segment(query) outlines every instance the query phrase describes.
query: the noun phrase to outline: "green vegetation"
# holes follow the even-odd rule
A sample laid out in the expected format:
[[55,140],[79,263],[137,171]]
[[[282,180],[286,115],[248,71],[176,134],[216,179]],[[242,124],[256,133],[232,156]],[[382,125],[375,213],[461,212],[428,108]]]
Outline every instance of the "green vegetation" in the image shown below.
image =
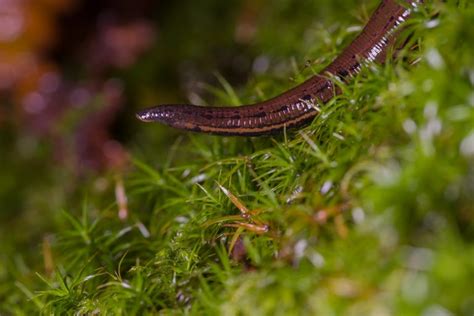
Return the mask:
[[[45,169],[18,155],[11,133],[2,133],[2,160],[1,198],[7,206],[21,203],[31,206],[27,218],[5,221],[1,223],[0,314],[129,314],[318,315],[468,315],[474,314],[474,63],[474,9],[464,1],[433,2],[413,17],[402,36],[410,41],[396,61],[366,69],[350,85],[341,85],[344,93],[322,108],[322,112],[309,127],[272,138],[227,138],[174,132],[164,127],[141,124],[128,145],[134,166],[123,176],[128,201],[129,219],[120,221],[113,191],[115,173],[83,182],[81,189],[70,189],[68,172]],[[354,2],[331,1],[296,8],[295,1],[281,1],[265,12],[266,25],[259,28],[253,49],[282,50],[280,63],[271,63],[269,72],[251,78],[244,88],[235,92],[223,78],[220,88],[210,88],[218,104],[241,104],[267,98],[318,72],[354,35],[349,26],[364,24],[339,9],[344,6],[365,19],[376,0],[367,9]],[[32,172],[42,173],[33,180],[34,191],[15,192],[11,183],[29,183]],[[306,10],[323,10],[329,16],[317,26]],[[138,79],[142,64],[129,74],[130,80]],[[305,59],[314,60],[305,67],[299,66]],[[103,182],[110,183],[108,188],[100,189]],[[249,216],[240,216],[247,208]],[[287,19],[291,11],[295,18]]]

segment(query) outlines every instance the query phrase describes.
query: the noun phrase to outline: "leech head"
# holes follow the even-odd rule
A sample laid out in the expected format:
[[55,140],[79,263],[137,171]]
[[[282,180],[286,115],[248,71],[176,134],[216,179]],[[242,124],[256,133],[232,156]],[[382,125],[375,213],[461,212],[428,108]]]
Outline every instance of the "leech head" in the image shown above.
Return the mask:
[[151,110],[144,110],[136,113],[136,118],[143,122],[153,122],[153,120],[151,118]]
[[173,112],[169,110],[169,106],[165,105],[161,105],[156,107],[143,110],[136,113],[136,117],[140,120],[144,122],[157,122],[166,123],[173,119],[174,114]]
[[188,105],[161,105],[156,107],[145,109],[136,113],[136,117],[140,120],[144,122],[157,122],[161,123],[177,128],[198,131],[200,130],[197,125],[193,123],[194,114],[197,111],[193,111],[194,108],[199,109],[199,107],[192,106]]

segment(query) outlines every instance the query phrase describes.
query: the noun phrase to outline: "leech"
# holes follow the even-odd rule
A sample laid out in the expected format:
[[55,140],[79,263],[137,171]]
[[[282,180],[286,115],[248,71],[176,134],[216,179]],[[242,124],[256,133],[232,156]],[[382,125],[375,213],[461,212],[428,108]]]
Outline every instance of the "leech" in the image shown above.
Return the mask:
[[387,49],[394,41],[401,24],[408,19],[412,11],[421,2],[417,0],[406,0],[406,7],[395,0],[383,0],[371,17],[361,33],[335,60],[319,73],[303,83],[271,99],[259,103],[237,107],[204,107],[188,104],[162,105],[137,112],[137,118],[145,122],[159,122],[177,128],[197,132],[221,135],[252,136],[266,135],[281,132],[285,129],[299,127],[311,122],[320,111],[318,106],[325,104],[341,92],[334,84],[331,77],[347,82],[364,68],[374,62],[383,63],[386,57]]

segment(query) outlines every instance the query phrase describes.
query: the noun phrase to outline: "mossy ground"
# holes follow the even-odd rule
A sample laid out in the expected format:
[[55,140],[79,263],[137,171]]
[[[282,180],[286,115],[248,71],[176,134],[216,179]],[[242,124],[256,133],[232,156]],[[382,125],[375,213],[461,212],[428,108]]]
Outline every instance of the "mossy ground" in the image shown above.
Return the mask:
[[[89,182],[72,204],[51,201],[67,182],[67,174],[58,174],[37,192],[25,192],[38,213],[27,224],[4,223],[0,273],[0,314],[121,314],[330,315],[472,315],[474,311],[474,64],[474,9],[466,2],[435,2],[415,14],[402,36],[410,37],[409,44],[396,61],[366,69],[349,85],[341,85],[343,93],[321,109],[321,114],[306,128],[267,138],[227,138],[183,133],[156,137],[157,130],[170,133],[170,129],[142,124],[130,148],[134,167],[123,176],[130,215],[124,223],[118,217],[113,193],[97,193],[98,181]],[[213,88],[217,103],[238,104],[264,99],[301,81],[318,71],[354,36],[351,26],[364,24],[352,17],[328,26],[305,25],[311,18],[291,25],[286,13],[302,14],[311,8],[291,8],[292,1],[276,1],[274,26],[261,29],[256,46],[263,47],[279,37],[270,31],[278,24],[282,29],[277,47],[300,60],[316,60],[305,67],[298,67],[288,59],[279,65],[271,65],[267,74],[253,77],[243,89],[236,92],[223,80],[223,88]],[[349,14],[338,11],[339,2],[323,2],[329,23]],[[363,18],[370,10],[342,2]],[[239,204],[253,213],[250,217],[242,217]],[[43,236],[45,240],[22,240],[28,236]],[[11,172],[5,174],[25,179],[29,176]],[[304,41],[294,32],[305,30]],[[35,218],[42,224],[36,229]]]

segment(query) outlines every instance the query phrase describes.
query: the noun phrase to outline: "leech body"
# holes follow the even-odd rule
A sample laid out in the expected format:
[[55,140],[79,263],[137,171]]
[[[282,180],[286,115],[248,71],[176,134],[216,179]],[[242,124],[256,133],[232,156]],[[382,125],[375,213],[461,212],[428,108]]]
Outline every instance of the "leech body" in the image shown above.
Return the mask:
[[372,16],[359,36],[330,64],[317,75],[297,86],[271,99],[255,104],[236,107],[205,107],[185,104],[179,105],[162,105],[144,110],[138,113],[136,117],[145,122],[160,122],[176,128],[192,131],[221,135],[254,136],[272,134],[283,130],[287,128],[298,127],[310,122],[319,112],[318,107],[326,103],[341,91],[334,86],[332,76],[346,82],[353,76],[360,72],[363,67],[374,62],[383,62],[386,57],[386,51],[395,38],[399,27],[410,15],[411,11],[419,2],[415,0],[406,0],[406,6],[402,6],[395,0],[383,0]]

